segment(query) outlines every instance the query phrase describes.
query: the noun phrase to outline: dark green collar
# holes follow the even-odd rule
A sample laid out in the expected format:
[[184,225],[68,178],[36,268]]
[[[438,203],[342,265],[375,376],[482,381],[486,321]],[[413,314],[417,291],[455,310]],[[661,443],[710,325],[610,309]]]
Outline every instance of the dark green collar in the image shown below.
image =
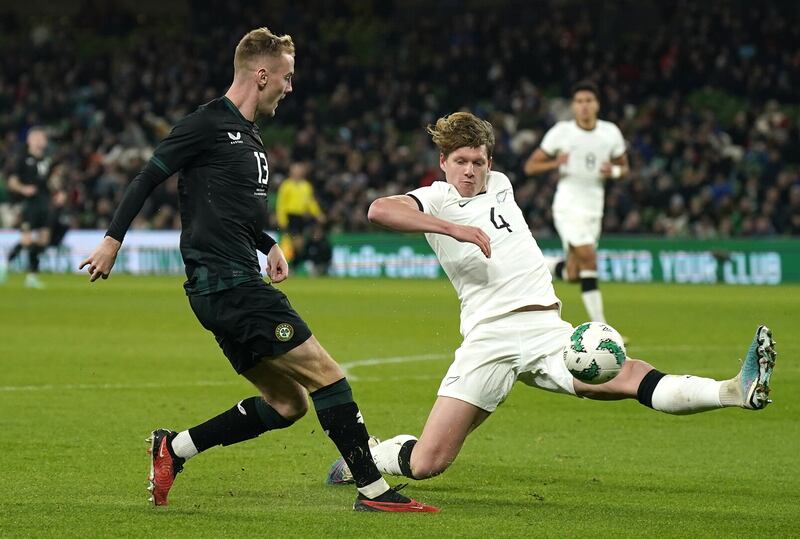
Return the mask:
[[245,122],[249,125],[252,125],[253,123],[245,118],[240,111],[230,99],[223,95],[222,100],[230,110],[241,120]]

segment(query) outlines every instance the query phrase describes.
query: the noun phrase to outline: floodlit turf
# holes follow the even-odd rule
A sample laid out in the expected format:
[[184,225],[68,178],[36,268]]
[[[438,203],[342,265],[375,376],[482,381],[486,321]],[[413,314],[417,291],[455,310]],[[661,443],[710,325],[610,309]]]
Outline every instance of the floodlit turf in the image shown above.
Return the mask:
[[[350,510],[355,494],[352,488],[324,486],[325,471],[337,454],[311,413],[292,428],[232,447],[214,449],[188,463],[174,487],[170,507],[154,509],[147,504],[145,438],[153,427],[185,428],[226,409],[254,392],[235,376],[210,335],[193,319],[178,278],[138,278],[119,276],[91,285],[80,276],[44,276],[48,291],[25,291],[16,275],[0,291],[0,536],[121,537],[597,537],[762,537],[797,536],[800,519],[800,377],[798,336],[800,287],[603,285],[609,321],[632,340],[628,355],[650,361],[664,371],[726,378],[734,375],[759,321],[773,327],[780,354],[773,380],[774,403],[764,411],[725,410],[687,417],[662,415],[630,401],[599,404],[517,386],[508,401],[468,441],[458,460],[442,477],[407,486],[408,494],[443,508],[439,515],[358,514]],[[380,436],[420,432],[453,349],[459,344],[457,300],[447,281],[329,280],[294,279],[281,286],[330,352],[349,369],[355,393],[371,432]],[[584,314],[577,287],[559,286],[566,320],[583,322]]]

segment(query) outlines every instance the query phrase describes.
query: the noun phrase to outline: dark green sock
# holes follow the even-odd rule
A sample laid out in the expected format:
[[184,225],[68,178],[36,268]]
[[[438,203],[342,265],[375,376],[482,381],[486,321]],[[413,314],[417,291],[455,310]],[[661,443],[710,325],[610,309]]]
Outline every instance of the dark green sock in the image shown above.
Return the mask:
[[267,431],[285,428],[290,426],[294,423],[283,417],[260,397],[251,397],[241,401],[232,408],[201,424],[189,429],[189,433],[198,451],[201,452],[216,445],[226,446],[257,437]]
[[335,444],[348,466],[358,487],[363,487],[381,479],[381,475],[374,463],[368,444],[369,436],[361,414],[353,399],[351,390],[348,381],[344,378],[310,394],[315,407],[322,428]]

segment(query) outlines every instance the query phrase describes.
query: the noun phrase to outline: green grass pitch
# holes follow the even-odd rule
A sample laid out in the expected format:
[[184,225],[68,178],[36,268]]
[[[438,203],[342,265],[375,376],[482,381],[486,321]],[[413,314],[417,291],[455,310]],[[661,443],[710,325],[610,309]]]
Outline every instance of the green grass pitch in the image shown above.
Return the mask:
[[[0,289],[0,537],[184,536],[189,537],[723,537],[796,537],[800,523],[800,377],[798,332],[800,287],[603,285],[609,321],[632,340],[628,354],[651,362],[663,371],[726,378],[734,375],[759,321],[773,327],[779,353],[773,386],[774,403],[761,413],[732,409],[685,417],[662,415],[632,401],[601,403],[555,395],[517,385],[506,403],[469,440],[456,463],[440,478],[412,483],[406,490],[414,497],[443,507],[439,515],[356,514],[350,509],[355,495],[350,487],[326,487],[322,480],[337,451],[321,431],[313,412],[292,427],[233,447],[215,448],[188,463],[171,494],[169,507],[154,509],[147,504],[145,438],[153,427],[185,428],[226,409],[255,392],[233,373],[212,338],[194,319],[177,278],[116,276],[91,286],[83,276],[44,276],[48,291],[25,290],[18,275]],[[459,337],[457,300],[447,281],[332,280],[296,278],[281,285],[326,348],[346,367],[370,431],[379,436],[420,432]],[[585,317],[577,286],[558,286],[566,319],[577,324]]]

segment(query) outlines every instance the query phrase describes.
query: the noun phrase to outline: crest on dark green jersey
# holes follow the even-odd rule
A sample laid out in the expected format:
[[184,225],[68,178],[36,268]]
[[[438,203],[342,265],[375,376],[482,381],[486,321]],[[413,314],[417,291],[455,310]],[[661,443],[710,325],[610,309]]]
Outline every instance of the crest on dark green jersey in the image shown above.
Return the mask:
[[294,328],[290,324],[286,323],[281,323],[276,327],[275,332],[276,337],[279,341],[284,342],[289,341],[293,337],[294,333]]

